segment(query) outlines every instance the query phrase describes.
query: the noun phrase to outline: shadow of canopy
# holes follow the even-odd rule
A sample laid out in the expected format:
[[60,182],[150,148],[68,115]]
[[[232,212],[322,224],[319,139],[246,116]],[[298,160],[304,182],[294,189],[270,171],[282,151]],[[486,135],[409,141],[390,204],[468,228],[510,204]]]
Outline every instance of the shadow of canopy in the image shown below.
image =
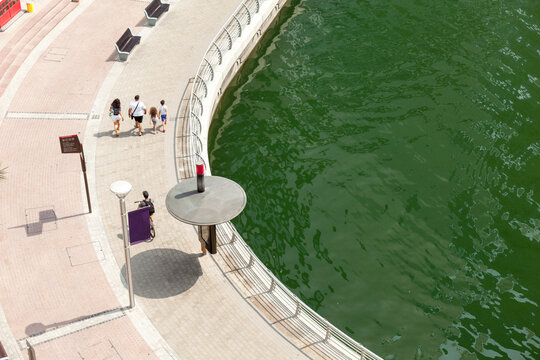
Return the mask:
[[[133,286],[135,294],[142,297],[155,299],[171,297],[184,292],[191,288],[202,274],[202,270],[199,261],[200,254],[188,254],[178,250],[172,249],[153,249],[137,254],[131,258],[131,266]],[[122,280],[123,284],[127,289],[125,263],[121,270]]]

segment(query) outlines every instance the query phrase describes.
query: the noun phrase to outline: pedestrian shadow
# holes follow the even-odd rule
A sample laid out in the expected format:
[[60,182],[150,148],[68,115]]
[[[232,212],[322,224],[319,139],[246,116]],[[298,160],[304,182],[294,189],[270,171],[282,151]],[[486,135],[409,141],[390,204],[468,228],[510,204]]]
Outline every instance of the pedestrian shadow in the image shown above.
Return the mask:
[[[155,299],[166,298],[180,294],[190,289],[202,274],[202,270],[199,261],[200,254],[188,254],[178,250],[161,248],[145,251],[136,255],[131,258],[131,269],[134,294],[142,297]],[[127,289],[125,264],[121,269],[122,281]]]
[[[119,136],[117,136],[121,138],[128,137],[132,137],[137,135],[138,134],[136,129],[132,127],[130,129],[129,126],[127,129],[123,129],[119,131]],[[109,130],[94,133],[94,136],[98,138],[104,137],[117,138],[115,134],[113,129]]]

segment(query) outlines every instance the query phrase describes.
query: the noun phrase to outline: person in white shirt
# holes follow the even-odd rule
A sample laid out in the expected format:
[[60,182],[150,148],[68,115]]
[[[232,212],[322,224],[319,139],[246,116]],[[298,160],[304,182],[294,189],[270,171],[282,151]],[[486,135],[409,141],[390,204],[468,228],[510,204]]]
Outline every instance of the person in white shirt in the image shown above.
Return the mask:
[[165,126],[167,123],[167,107],[164,100],[161,100],[160,102],[161,106],[159,108],[159,113],[162,123],[162,129],[164,133],[165,131]]
[[139,100],[139,95],[136,95],[133,101],[130,103],[128,112],[128,116],[135,120],[135,127],[138,128],[139,134],[140,137],[142,134],[142,126],[143,116],[147,113],[146,108],[143,102]]

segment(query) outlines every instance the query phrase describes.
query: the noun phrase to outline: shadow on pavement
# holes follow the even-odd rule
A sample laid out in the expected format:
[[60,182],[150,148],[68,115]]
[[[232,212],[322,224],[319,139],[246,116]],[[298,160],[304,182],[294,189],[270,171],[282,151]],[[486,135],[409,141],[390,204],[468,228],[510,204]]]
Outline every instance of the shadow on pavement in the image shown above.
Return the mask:
[[28,237],[42,234],[43,232],[55,230],[57,229],[57,222],[66,219],[87,215],[87,213],[83,213],[61,217],[60,218],[56,217],[56,214],[53,207],[50,208],[45,207],[39,208],[25,209],[26,224],[10,227],[7,229],[25,228]]
[[147,21],[146,17],[142,17],[139,22],[134,26],[137,27],[141,27],[145,26],[150,27],[150,25],[148,25],[148,19]]
[[84,320],[91,318],[96,318],[100,316],[118,312],[122,312],[128,309],[126,308],[119,308],[121,307],[108,310],[106,310],[98,313],[87,315],[77,317],[69,320],[58,322],[52,323],[48,325],[41,323],[34,323],[30,324],[26,327],[25,332],[29,337],[39,335],[51,330],[59,328]]
[[118,54],[116,50],[114,50],[109,56],[106,60],[106,62],[113,62],[120,61],[119,58]]
[[[127,126],[121,127],[118,137],[122,138],[127,137],[134,137],[138,136],[138,130],[132,126],[131,122],[131,126]],[[99,132],[94,133],[94,136],[98,138],[104,137],[108,137],[115,138],[117,137],[114,132],[114,131],[111,125],[111,130],[107,130]],[[143,136],[147,135],[154,136],[153,131],[153,126],[143,127]],[[162,131],[161,124],[158,128],[156,135],[161,135]]]
[[[120,138],[137,136],[137,130],[132,126],[130,127],[126,126],[119,131],[119,136]],[[107,137],[116,138],[116,136],[112,127],[111,126],[111,130],[108,130],[95,133],[94,136],[99,138],[107,136]]]
[[[199,261],[200,254],[188,254],[178,250],[172,249],[153,249],[137,254],[131,258],[131,266],[133,286],[135,294],[142,297],[155,299],[171,297],[184,292],[191,288],[202,274],[202,270]],[[121,270],[122,280],[123,284],[127,289],[125,263]]]

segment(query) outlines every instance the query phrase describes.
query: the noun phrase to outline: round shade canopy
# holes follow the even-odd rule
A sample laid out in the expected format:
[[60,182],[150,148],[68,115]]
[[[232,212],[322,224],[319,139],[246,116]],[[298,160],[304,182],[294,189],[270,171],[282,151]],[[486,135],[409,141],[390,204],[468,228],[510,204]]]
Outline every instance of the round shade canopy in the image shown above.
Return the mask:
[[215,176],[204,176],[205,191],[201,193],[197,192],[197,181],[196,177],[190,178],[182,181],[174,186],[168,193],[166,199],[166,207],[171,215],[182,222],[194,225],[216,225],[229,221],[241,213],[245,206],[247,199],[245,192],[242,187],[235,182],[226,178]]

